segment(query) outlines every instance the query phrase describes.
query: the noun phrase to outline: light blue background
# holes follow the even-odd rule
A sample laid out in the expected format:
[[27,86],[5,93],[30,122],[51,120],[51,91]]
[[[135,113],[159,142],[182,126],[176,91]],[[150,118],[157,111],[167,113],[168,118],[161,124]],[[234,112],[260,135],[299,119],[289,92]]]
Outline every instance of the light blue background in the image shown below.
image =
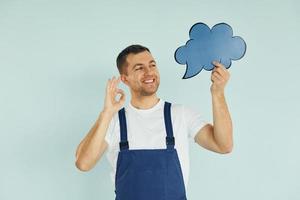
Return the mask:
[[[258,1],[173,1],[106,1],[36,0],[0,0],[0,135],[0,200],[85,200],[114,199],[113,187],[109,175],[110,167],[105,157],[89,172],[80,172],[74,165],[76,147],[93,124],[102,108],[106,81],[110,76],[119,75],[115,64],[116,55],[129,44],[139,43],[149,47],[158,63],[161,76],[161,83],[158,94],[161,98],[194,107],[201,111],[208,121],[212,121],[212,110],[210,90],[210,72],[204,71],[192,79],[182,80],[185,71],[185,67],[176,63],[173,56],[175,49],[188,40],[188,31],[193,24],[199,22],[207,23],[210,27],[224,21],[232,26],[235,34],[243,37],[247,44],[247,52],[242,60],[234,62],[230,69],[231,77],[226,88],[226,95],[234,126],[234,148],[231,154],[222,155],[211,152],[191,143],[191,170],[188,194],[188,200],[205,200],[249,200],[258,199],[265,200],[300,199],[299,187],[300,167],[299,127],[300,121],[299,66],[300,5],[298,0],[276,1],[272,0]],[[126,89],[128,102],[130,95]]]

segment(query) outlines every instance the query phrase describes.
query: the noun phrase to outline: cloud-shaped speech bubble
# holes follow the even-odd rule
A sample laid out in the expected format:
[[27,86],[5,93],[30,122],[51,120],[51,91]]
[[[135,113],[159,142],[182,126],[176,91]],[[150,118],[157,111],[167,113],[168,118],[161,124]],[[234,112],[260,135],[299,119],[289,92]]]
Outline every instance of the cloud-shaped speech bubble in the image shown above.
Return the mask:
[[182,79],[187,79],[197,75],[203,68],[209,71],[214,68],[213,61],[218,61],[224,65],[228,69],[231,65],[231,60],[236,60],[241,59],[244,55],[246,51],[246,43],[241,37],[237,36],[233,36],[233,32],[232,27],[225,23],[221,23],[214,25],[211,30],[206,24],[202,23],[196,23],[190,28],[189,34],[190,40],[187,41],[185,45],[181,46],[176,50],[174,55],[177,63],[182,64],[186,64],[186,71]]

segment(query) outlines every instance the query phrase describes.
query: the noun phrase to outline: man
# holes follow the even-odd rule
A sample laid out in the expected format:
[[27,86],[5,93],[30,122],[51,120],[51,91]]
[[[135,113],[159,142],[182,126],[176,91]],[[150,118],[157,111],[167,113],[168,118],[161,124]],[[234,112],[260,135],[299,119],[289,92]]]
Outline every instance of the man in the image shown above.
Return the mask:
[[[113,168],[111,177],[115,185],[116,200],[177,200],[186,199],[186,187],[188,179],[189,171],[188,138],[193,138],[195,142],[208,150],[223,154],[231,152],[233,144],[232,133],[232,124],[229,112],[225,101],[224,88],[229,79],[229,72],[222,64],[214,62],[215,67],[211,75],[211,88],[213,111],[213,125],[204,121],[200,114],[182,105],[172,104],[157,97],[156,93],[160,82],[159,70],[149,49],[140,45],[131,45],[123,50],[117,57],[117,66],[121,77],[109,79],[107,83],[104,107],[94,125],[78,146],[76,154],[76,167],[84,172],[92,169],[107,149],[107,157]],[[130,88],[131,98],[129,105],[124,108],[125,93],[116,86],[121,81]],[[119,94],[120,98],[116,100]]]

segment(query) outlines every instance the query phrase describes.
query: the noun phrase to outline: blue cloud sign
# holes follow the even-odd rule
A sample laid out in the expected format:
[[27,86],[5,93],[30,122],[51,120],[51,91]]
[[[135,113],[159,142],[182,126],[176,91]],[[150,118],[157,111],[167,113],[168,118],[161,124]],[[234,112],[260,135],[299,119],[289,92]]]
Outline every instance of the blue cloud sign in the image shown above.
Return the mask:
[[246,51],[246,43],[241,37],[237,36],[233,36],[233,32],[232,27],[225,23],[221,23],[217,24],[210,29],[206,24],[202,23],[196,23],[190,28],[189,35],[190,39],[187,41],[185,45],[179,47],[175,52],[175,59],[178,64],[186,65],[186,71],[182,79],[187,79],[197,75],[203,69],[210,71],[214,68],[213,61],[218,61],[224,65],[228,69],[231,65],[231,60],[236,60],[241,59],[244,55]]

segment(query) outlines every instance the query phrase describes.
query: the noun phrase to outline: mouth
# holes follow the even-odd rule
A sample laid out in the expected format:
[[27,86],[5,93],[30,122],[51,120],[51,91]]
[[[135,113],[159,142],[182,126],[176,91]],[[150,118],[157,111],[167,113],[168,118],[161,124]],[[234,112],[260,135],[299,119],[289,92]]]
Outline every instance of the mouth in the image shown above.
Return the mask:
[[155,79],[146,79],[148,80],[144,80],[143,83],[149,85],[154,83],[155,81]]

